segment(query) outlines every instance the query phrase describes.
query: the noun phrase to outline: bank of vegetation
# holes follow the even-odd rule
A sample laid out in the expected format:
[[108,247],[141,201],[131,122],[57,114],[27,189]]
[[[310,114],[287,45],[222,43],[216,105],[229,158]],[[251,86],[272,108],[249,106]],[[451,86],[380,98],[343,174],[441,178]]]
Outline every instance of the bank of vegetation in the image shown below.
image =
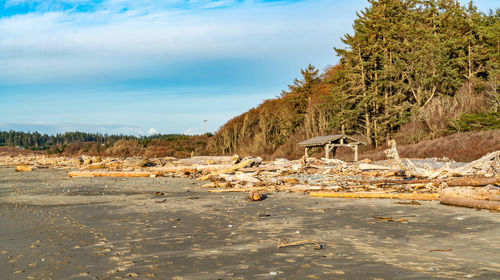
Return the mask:
[[354,33],[345,35],[342,39],[346,47],[335,50],[340,58],[339,64],[331,67],[322,72],[310,65],[301,71],[301,77],[295,80],[278,98],[267,100],[257,107],[231,120],[218,130],[210,144],[212,151],[221,154],[259,154],[273,156],[297,157],[302,151],[294,144],[312,136],[336,133],[344,133],[358,135],[375,148],[385,144],[387,139],[395,138],[399,143],[408,144],[434,139],[458,132],[500,129],[500,66],[500,9],[486,14],[478,11],[472,2],[464,7],[454,0],[369,0],[369,7],[359,13],[353,25]]

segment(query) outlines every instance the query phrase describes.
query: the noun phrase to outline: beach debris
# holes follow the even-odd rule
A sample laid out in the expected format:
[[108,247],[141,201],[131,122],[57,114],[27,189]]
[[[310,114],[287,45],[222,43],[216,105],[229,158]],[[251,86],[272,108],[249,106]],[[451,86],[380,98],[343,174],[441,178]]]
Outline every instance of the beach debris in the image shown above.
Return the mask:
[[[67,175],[72,178],[115,177],[146,177],[158,178],[164,177],[191,178],[206,182],[203,186],[209,192],[281,192],[308,193],[312,197],[353,198],[382,198],[410,200],[399,204],[418,205],[416,200],[440,200],[440,196],[445,188],[454,187],[458,189],[473,187],[481,189],[500,185],[500,151],[490,153],[470,163],[457,163],[444,158],[410,159],[401,158],[397,151],[395,142],[390,142],[386,153],[389,159],[381,161],[362,160],[358,162],[346,162],[336,159],[305,157],[295,160],[280,158],[266,162],[259,157],[246,156],[242,158],[238,155],[230,156],[195,156],[185,159],[132,157],[122,158],[85,156],[71,157],[36,155],[0,156],[0,165],[25,166],[33,169],[44,168],[71,169]],[[464,204],[475,205],[466,194],[441,197],[441,202],[455,205]],[[498,211],[496,206],[497,200],[475,198],[481,205],[471,206]]]
[[80,162],[80,164],[85,165],[91,164],[92,162],[92,160],[90,156],[83,155],[78,158]]
[[253,176],[255,174],[243,173],[242,174],[238,174],[234,176],[234,179],[238,181],[246,182],[255,183],[261,182],[261,180]]
[[391,217],[373,216],[375,217],[372,217],[378,221],[391,221],[404,222],[408,222],[408,220],[406,219],[401,218],[399,219],[395,219]]
[[17,167],[16,165],[15,172],[29,172],[33,170],[32,167],[24,165],[18,165]]
[[241,160],[240,156],[237,154],[236,154],[232,156],[233,162],[232,160],[232,164],[238,164]]
[[461,167],[452,170],[453,173],[463,175],[463,176],[476,174],[493,176],[496,175],[500,175],[500,151],[496,151],[487,154],[479,159],[471,162]]
[[156,163],[152,161],[147,158],[143,158],[138,164],[139,167],[152,167],[157,165]]
[[319,241],[309,240],[303,240],[291,242],[287,242],[289,241],[283,239],[279,239],[278,242],[277,249],[279,249],[285,247],[302,245],[307,244],[311,244],[315,245],[315,249],[324,249],[324,245],[318,242]]
[[68,177],[78,178],[79,177],[150,177],[154,176],[155,177],[160,177],[164,175],[158,172],[138,171],[70,171],[72,172],[68,172]]
[[396,141],[392,139],[388,141],[388,144],[389,148],[384,151],[384,152],[387,157],[387,158],[397,160],[395,161],[401,162],[401,160],[398,152],[396,146]]
[[433,249],[429,250],[429,252],[449,252],[453,250],[454,249]]
[[263,199],[263,195],[257,190],[254,190],[249,193],[249,199],[252,201],[261,201]]
[[317,192],[313,191],[315,192],[310,192],[310,197],[321,197],[344,198],[376,198],[397,199],[420,200],[439,200],[439,194],[429,193],[392,193],[370,192],[327,192],[325,191]]
[[362,170],[391,170],[391,167],[387,166],[374,164],[364,163],[359,163],[359,169]]
[[464,177],[462,178],[458,178],[448,179],[443,182],[445,182],[447,186],[479,186],[496,185],[494,184],[500,185],[500,178],[468,178]]
[[234,187],[232,188],[217,188],[209,189],[208,192],[220,193],[231,192],[246,192],[259,191],[263,191],[267,189],[264,187]]
[[134,272],[131,272],[126,275],[129,277],[134,278],[138,277],[138,274]]
[[208,175],[198,178],[198,180],[206,180],[213,176],[215,176],[226,173],[230,173],[242,168],[249,166],[251,166],[253,162],[253,159],[251,158],[244,158],[240,163],[236,164],[235,165],[225,169],[217,171]]
[[446,188],[440,192],[440,202],[444,204],[467,207],[472,208],[485,209],[497,211],[500,211],[500,188],[493,186],[488,186],[486,187],[454,187]]
[[421,203],[417,201],[413,200],[409,202],[395,202],[395,204],[410,205],[421,205]]
[[167,195],[163,192],[157,191],[153,193],[155,194],[153,195],[158,196],[163,196]]

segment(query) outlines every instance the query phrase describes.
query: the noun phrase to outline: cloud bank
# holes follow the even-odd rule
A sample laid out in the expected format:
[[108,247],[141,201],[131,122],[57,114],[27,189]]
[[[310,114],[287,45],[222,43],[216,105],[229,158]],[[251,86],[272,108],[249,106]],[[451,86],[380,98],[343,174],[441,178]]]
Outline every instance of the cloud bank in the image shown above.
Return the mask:
[[[240,74],[246,65],[250,74],[267,65],[283,63],[294,57],[312,60],[318,60],[330,55],[329,63],[335,63],[332,47],[338,36],[337,24],[342,21],[342,16],[331,17],[330,1],[281,1],[277,4],[264,1],[148,1],[133,1],[111,0],[99,2],[91,1],[37,1],[9,0],[4,6],[33,5],[35,10],[29,13],[0,18],[0,84],[27,84],[108,82],[135,79],[173,80],[181,70],[184,77],[192,73],[198,81],[204,78],[203,72],[220,71],[228,67]],[[82,4],[91,7],[83,11],[77,10]],[[214,67],[200,71],[198,67]]]

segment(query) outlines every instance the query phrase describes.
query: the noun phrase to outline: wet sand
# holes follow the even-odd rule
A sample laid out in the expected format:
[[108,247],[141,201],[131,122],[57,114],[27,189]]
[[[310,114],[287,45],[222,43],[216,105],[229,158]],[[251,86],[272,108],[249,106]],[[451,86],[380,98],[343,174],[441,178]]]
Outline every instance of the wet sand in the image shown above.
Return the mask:
[[[393,200],[357,200],[314,198],[299,194],[283,193],[270,193],[264,201],[250,202],[245,193],[209,193],[200,187],[201,183],[187,179],[161,178],[68,178],[66,171],[43,169],[25,173],[15,173],[13,167],[0,167],[0,279],[120,279],[124,278],[159,279],[500,279],[500,213],[441,205],[437,202],[423,202],[419,205],[402,205]],[[319,241],[325,247],[317,251],[314,245],[308,244],[277,249],[279,239],[292,242],[308,239]],[[374,216],[391,217],[400,221],[378,221]],[[153,192],[164,192],[165,196],[155,196]]]

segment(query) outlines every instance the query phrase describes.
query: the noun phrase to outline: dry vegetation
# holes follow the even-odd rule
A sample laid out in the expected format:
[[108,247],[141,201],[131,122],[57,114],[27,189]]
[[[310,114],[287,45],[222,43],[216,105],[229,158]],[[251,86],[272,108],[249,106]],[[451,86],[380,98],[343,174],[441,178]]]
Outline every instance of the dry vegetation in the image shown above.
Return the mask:
[[132,156],[142,156],[150,158],[155,157],[171,157],[182,158],[189,157],[192,153],[198,155],[205,155],[209,153],[206,148],[210,137],[206,135],[190,136],[178,135],[178,136],[161,139],[144,140],[130,139],[120,139],[112,144],[101,144],[94,142],[88,142],[72,143],[59,148],[64,151],[60,154],[67,156],[83,155],[98,156],[127,157]]
[[[467,162],[477,159],[490,152],[500,150],[500,129],[476,132],[470,132],[456,133],[448,136],[442,137],[436,139],[423,141],[416,144],[398,145],[398,151],[402,157],[411,158],[445,157],[457,161]],[[374,150],[362,152],[361,157],[369,158],[373,160],[380,160],[386,158],[383,151],[386,147],[382,147]]]
[[45,154],[45,151],[36,151],[21,149],[14,147],[4,146],[0,146],[0,156],[17,155],[29,155],[38,154],[40,155]]

